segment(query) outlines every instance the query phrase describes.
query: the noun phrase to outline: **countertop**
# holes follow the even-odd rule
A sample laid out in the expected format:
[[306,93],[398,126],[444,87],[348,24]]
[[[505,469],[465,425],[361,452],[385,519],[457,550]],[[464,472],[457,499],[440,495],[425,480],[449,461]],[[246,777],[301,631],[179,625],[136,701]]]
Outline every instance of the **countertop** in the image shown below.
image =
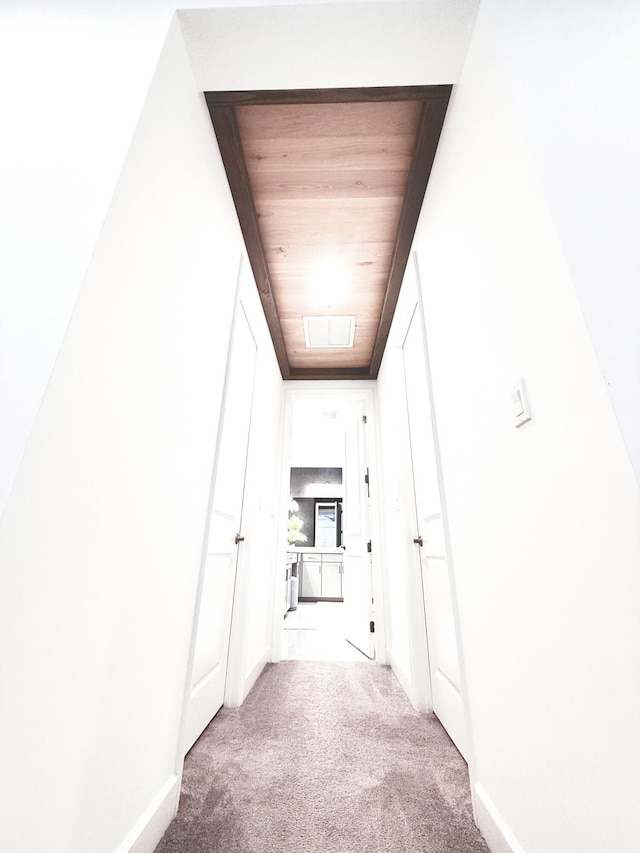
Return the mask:
[[298,547],[290,546],[286,549],[288,553],[311,554],[331,554],[344,555],[344,549],[340,548],[325,548],[303,547]]

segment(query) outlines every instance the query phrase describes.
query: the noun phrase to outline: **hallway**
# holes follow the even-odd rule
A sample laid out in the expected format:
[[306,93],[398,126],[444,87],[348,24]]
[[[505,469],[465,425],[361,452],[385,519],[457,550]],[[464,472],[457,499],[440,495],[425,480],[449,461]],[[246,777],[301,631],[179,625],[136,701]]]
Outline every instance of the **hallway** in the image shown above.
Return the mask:
[[[164,849],[460,849],[462,843],[438,834],[444,824],[469,836],[468,796],[447,788],[453,769],[430,768],[428,716],[431,706],[464,755],[467,747],[473,815],[491,853],[639,853],[640,829],[640,4],[500,0],[197,1],[188,10],[167,1],[47,3],[46,0],[9,0],[0,6],[3,105],[3,247],[0,253],[0,753],[1,848],[12,853],[153,853],[178,811],[189,717],[208,730],[189,756],[182,809]],[[366,433],[356,478],[344,477],[345,494],[315,492],[311,500],[346,501],[347,481],[372,496],[346,541],[342,594],[327,596],[360,603],[359,635],[375,639],[376,664],[280,660],[286,600],[290,467],[339,467],[334,459],[298,458],[292,420],[294,400],[325,393],[313,430],[320,438],[330,432],[342,391],[367,403],[361,419],[346,425],[352,451]],[[361,315],[374,295],[362,280],[395,255],[411,262],[386,288],[400,294],[374,379],[353,349],[347,380],[282,370],[265,311],[297,330],[300,357],[311,359],[297,305],[289,317],[262,267],[254,269],[205,93],[228,93],[234,102],[223,140],[233,141],[234,121],[253,125],[268,105],[265,132],[251,150],[257,235],[270,224],[269,206],[284,217],[265,245],[270,265],[286,261],[292,296],[306,296],[308,241],[288,241],[294,226],[309,225],[309,245],[321,236],[319,258],[338,242],[363,249],[352,273],[362,283],[354,310],[342,303],[333,275],[320,282],[317,303],[307,317],[322,328],[378,333]],[[387,151],[405,174],[423,159],[408,142],[408,116],[371,134],[313,136],[331,156],[325,168],[306,175],[310,140],[303,132],[280,150],[288,159],[288,187],[273,169],[283,157],[262,158],[262,139],[282,139],[269,103],[238,104],[238,92],[378,96],[390,87],[453,87],[423,200],[399,197],[390,167],[355,172],[352,155]],[[316,188],[337,221],[326,231],[308,214],[303,220],[286,194]],[[276,696],[267,689],[276,673],[331,672],[310,704],[306,680],[292,676]],[[418,217],[412,240],[403,241],[386,226],[400,208]],[[234,349],[252,350],[253,369],[243,380],[232,367]],[[374,240],[364,240],[361,215],[370,206],[380,219]],[[356,669],[368,687],[335,674]],[[446,822],[432,820],[434,804],[445,805]]]
[[267,666],[242,708],[222,708],[186,757],[180,808],[155,853],[186,853],[228,851],[235,853],[426,853],[484,853],[487,848],[474,825],[466,765],[434,716],[419,715],[412,709],[390,668],[357,663],[288,661]]
[[319,602],[299,602],[296,610],[290,610],[285,616],[283,627],[283,638],[281,652],[282,660],[349,661],[366,663],[368,658],[345,639],[344,620],[344,604],[340,602],[317,601]]

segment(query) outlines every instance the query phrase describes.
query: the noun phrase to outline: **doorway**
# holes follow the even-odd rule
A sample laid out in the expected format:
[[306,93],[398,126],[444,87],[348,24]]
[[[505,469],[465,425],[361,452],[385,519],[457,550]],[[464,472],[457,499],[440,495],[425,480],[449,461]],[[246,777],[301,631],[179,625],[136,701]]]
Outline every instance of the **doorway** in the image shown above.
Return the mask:
[[[344,382],[296,384],[287,389],[282,484],[283,526],[283,548],[286,554],[285,589],[278,592],[273,635],[274,660],[337,660],[370,662],[376,659],[376,647],[384,647],[380,634],[381,624],[375,625],[375,605],[381,585],[372,542],[377,539],[378,523],[377,493],[373,485],[375,439],[373,417],[373,382],[345,388]],[[369,484],[365,482],[369,468]]]

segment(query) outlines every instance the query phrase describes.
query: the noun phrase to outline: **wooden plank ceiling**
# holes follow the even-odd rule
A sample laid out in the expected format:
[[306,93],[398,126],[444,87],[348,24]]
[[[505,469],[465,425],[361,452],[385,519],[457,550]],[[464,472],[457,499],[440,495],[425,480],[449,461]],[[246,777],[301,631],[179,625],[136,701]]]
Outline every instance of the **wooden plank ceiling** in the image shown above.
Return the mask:
[[[249,256],[283,378],[375,378],[380,365],[450,95],[451,86],[205,93]],[[353,346],[310,348],[306,346],[303,317],[356,317]]]

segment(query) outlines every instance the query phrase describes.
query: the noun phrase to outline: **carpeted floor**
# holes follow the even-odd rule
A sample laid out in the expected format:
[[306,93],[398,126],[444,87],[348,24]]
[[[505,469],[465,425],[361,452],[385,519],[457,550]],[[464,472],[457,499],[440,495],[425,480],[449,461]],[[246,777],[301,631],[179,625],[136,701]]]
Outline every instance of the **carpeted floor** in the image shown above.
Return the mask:
[[473,823],[466,766],[435,717],[416,714],[389,668],[362,663],[287,661],[267,666],[242,708],[221,710],[186,757],[180,809],[155,853],[393,853],[486,853],[487,848]]

